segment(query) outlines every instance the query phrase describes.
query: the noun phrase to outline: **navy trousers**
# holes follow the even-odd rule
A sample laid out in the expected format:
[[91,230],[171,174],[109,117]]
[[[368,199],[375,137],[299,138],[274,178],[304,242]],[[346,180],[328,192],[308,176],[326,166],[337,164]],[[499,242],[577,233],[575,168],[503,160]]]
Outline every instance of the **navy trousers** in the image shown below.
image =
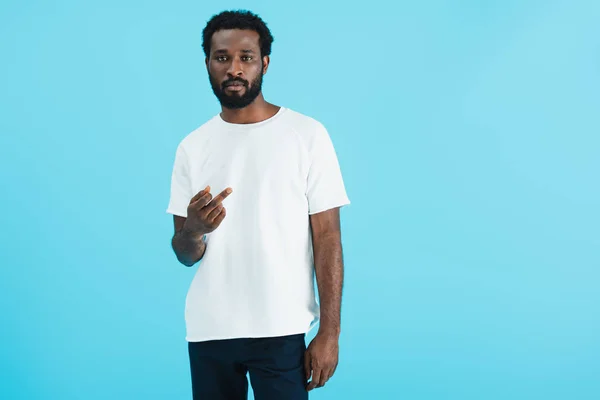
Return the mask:
[[304,367],[305,333],[286,336],[261,338],[249,338],[188,342],[193,398],[195,400],[246,400],[248,395],[248,382],[247,375],[249,375],[255,400],[308,400]]

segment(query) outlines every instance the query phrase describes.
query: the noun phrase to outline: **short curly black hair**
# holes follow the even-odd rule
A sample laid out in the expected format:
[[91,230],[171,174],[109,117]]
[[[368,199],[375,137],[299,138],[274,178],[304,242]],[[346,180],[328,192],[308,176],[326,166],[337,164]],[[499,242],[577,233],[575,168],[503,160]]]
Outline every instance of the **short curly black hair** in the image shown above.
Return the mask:
[[254,31],[259,34],[259,42],[261,53],[261,57],[271,55],[271,47],[274,39],[269,29],[264,21],[257,15],[247,10],[233,10],[231,11],[224,11],[212,17],[208,22],[202,33],[203,37],[203,42],[202,46],[206,57],[209,57],[212,37],[215,32],[225,29],[245,29]]

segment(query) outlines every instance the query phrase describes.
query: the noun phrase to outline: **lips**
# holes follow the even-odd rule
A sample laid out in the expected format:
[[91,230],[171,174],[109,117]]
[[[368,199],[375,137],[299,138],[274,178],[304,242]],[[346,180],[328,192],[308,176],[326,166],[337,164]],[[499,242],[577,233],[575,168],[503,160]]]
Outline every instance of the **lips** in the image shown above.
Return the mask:
[[238,92],[242,91],[245,87],[245,84],[240,82],[232,82],[225,85],[224,86],[224,90],[228,92]]
[[225,87],[224,90],[229,91],[240,91],[245,87],[242,85],[229,85]]

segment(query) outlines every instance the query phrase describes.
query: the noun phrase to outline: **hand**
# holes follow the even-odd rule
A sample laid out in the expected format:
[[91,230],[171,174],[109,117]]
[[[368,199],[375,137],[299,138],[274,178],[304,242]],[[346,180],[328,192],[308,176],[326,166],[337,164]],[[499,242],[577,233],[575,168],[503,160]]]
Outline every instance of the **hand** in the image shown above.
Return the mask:
[[205,189],[199,192],[191,199],[187,209],[187,217],[184,225],[184,229],[202,235],[212,232],[219,226],[225,217],[226,211],[221,202],[232,192],[232,188],[227,188],[213,199],[210,190],[210,186],[207,186]]
[[328,380],[332,377],[338,365],[339,349],[338,336],[319,332],[311,342],[308,347],[305,354],[305,366],[306,381],[310,378],[312,372],[312,381],[308,383],[307,390],[310,391],[316,388],[323,387]]

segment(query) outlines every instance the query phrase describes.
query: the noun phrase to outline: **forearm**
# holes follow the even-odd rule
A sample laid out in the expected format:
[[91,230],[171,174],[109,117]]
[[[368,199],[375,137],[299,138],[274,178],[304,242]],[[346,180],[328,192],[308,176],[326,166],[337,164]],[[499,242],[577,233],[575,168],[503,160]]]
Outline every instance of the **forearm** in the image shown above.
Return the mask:
[[341,302],[343,283],[343,261],[340,232],[331,232],[333,233],[324,234],[312,241],[313,245],[316,277],[319,294],[320,310],[320,325],[319,332],[336,335],[339,335],[341,331]]
[[193,266],[196,263],[203,257],[206,249],[206,244],[203,239],[203,234],[191,232],[183,228],[174,235],[172,241],[172,246],[178,260],[183,264],[189,267]]

